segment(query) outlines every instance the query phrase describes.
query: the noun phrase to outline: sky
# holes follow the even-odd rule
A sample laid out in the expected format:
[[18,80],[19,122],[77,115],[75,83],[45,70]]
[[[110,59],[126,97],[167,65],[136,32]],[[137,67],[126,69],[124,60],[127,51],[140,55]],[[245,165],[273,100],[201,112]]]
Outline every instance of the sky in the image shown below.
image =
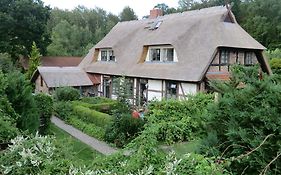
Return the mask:
[[140,20],[143,16],[150,14],[149,13],[149,11],[156,5],[160,3],[164,3],[168,5],[170,7],[177,7],[178,5],[178,0],[42,0],[45,4],[46,5],[50,5],[51,8],[57,7],[61,9],[67,9],[71,10],[78,6],[78,5],[82,5],[88,8],[93,8],[98,7],[103,9],[116,15],[120,14],[124,7],[128,6],[133,9],[136,14]]

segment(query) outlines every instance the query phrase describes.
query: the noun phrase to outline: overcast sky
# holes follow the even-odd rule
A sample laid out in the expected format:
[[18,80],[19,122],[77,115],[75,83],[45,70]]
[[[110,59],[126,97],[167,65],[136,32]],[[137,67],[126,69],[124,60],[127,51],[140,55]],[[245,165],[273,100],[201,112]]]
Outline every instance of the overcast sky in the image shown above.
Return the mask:
[[178,0],[42,0],[45,4],[46,5],[50,5],[53,9],[53,7],[57,7],[61,9],[67,9],[71,10],[78,6],[78,5],[82,5],[88,8],[92,8],[99,7],[107,11],[107,12],[111,12],[116,15],[117,15],[122,11],[125,6],[129,6],[130,7],[134,10],[140,20],[143,16],[150,14],[149,13],[149,9],[150,11],[153,7],[159,3],[164,3],[166,4],[170,7],[177,7],[178,5]]

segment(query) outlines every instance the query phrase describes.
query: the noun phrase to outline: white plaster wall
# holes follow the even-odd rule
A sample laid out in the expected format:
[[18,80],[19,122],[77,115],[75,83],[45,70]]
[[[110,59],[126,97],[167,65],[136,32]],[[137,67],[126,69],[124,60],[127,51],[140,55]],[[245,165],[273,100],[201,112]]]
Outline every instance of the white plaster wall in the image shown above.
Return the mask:
[[[153,99],[162,100],[162,92],[161,94],[162,88],[162,80],[148,80],[148,99],[149,101]],[[160,91],[158,92],[155,91]]]
[[[196,94],[197,92],[197,84],[193,83],[181,83],[182,85],[183,90],[185,95],[192,94]],[[181,87],[179,87],[179,93],[180,99],[184,99],[184,98]]]

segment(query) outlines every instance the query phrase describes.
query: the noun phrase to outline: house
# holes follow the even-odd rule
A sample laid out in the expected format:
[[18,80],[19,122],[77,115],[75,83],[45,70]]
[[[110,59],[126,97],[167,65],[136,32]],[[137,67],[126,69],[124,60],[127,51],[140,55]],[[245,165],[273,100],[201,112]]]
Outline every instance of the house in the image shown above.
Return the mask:
[[81,93],[86,95],[90,93],[94,93],[93,84],[93,83],[85,71],[78,67],[43,67],[39,66],[32,77],[31,81],[35,83],[35,93],[41,92],[44,93],[52,93],[56,88],[61,87],[73,87],[79,89]]
[[[79,65],[82,60],[82,57],[76,57],[58,56],[45,56],[41,57],[41,66],[52,67],[75,67]],[[29,66],[29,59],[27,58],[20,58],[20,62],[22,66],[25,70],[27,70]]]
[[118,77],[125,75],[129,81],[132,93],[131,99],[134,104],[139,105],[144,103],[148,100],[156,99],[160,100],[169,98],[184,99],[187,94],[194,94],[201,91],[206,91],[208,87],[208,81],[211,79],[229,79],[229,67],[233,64],[240,64],[248,66],[258,64],[264,72],[270,74],[271,70],[263,52],[265,48],[240,27],[230,9],[221,6],[162,16],[154,14],[160,11],[157,9],[151,10],[151,17],[147,19],[123,22],[118,23],[102,40],[93,47],[79,65],[80,68],[93,76],[99,77],[100,84],[97,87],[103,96],[114,98],[116,97],[116,86],[113,82]]

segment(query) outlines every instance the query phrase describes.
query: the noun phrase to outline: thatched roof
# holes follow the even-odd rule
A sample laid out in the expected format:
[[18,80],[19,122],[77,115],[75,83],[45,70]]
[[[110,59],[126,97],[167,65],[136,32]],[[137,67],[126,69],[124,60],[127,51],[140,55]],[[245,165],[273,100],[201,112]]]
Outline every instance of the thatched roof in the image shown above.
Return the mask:
[[43,79],[49,88],[54,87],[59,87],[70,86],[74,87],[83,86],[92,86],[93,84],[89,77],[87,75],[85,71],[78,67],[38,67],[37,71],[35,73],[32,78],[32,82],[34,82],[38,76],[40,74],[43,78]]
[[[195,82],[201,81],[212,60],[212,56],[218,47],[227,47],[251,49],[261,51],[266,48],[260,44],[238,25],[231,11],[227,10],[226,7],[213,7],[204,9],[191,11],[163,16],[156,19],[147,19],[136,21],[131,21],[118,23],[105,37],[90,50],[88,54],[79,65],[81,67],[88,72],[117,75],[123,75],[135,77],[143,77],[159,79],[166,79]],[[174,47],[178,57],[178,62],[171,63],[139,62],[143,51],[144,46],[161,45],[169,44]],[[103,62],[94,60],[94,55],[98,48],[113,48],[117,62]],[[163,21],[160,27],[155,30],[149,30],[147,27],[153,22],[158,21]],[[226,22],[226,20],[232,20],[232,22]]]
[[[41,66],[52,67],[74,67],[79,65],[82,60],[82,57],[62,56],[44,56],[42,57],[41,58]],[[22,58],[21,57],[20,62],[25,70],[27,70],[29,66],[29,59],[27,58]]]

